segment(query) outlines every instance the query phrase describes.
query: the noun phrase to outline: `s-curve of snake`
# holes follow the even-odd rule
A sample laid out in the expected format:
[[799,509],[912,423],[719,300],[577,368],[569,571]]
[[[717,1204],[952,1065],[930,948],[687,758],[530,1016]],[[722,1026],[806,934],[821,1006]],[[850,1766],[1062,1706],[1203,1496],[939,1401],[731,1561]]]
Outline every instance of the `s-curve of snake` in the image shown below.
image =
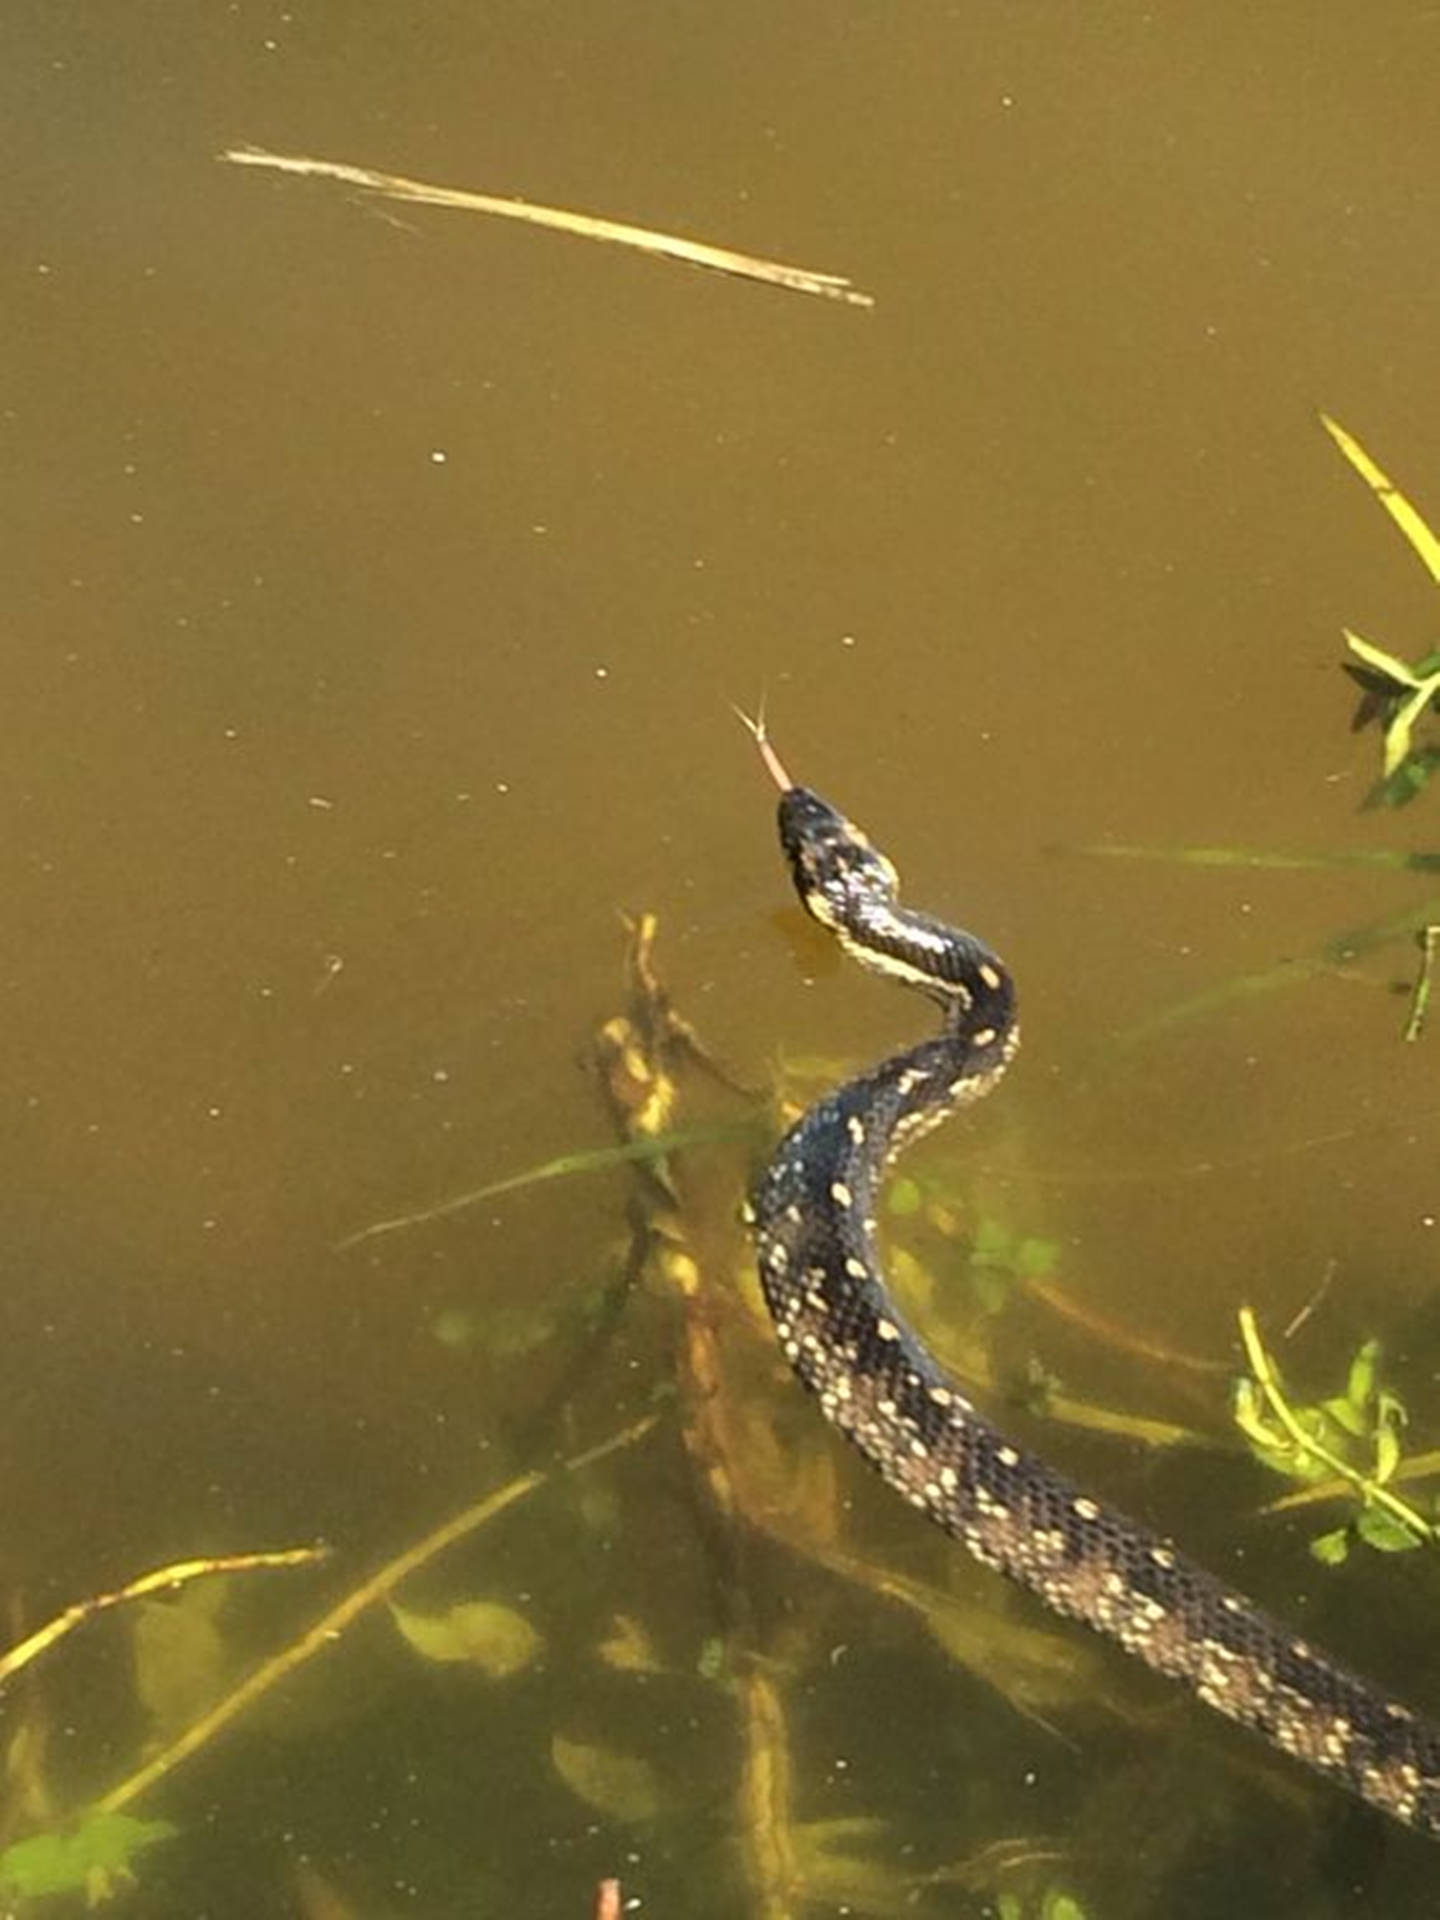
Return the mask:
[[743,715],[777,788],[780,843],[803,908],[865,969],[920,990],[943,1011],[939,1033],[861,1073],[807,1109],[781,1140],[747,1203],[761,1285],[784,1354],[827,1418],[898,1493],[985,1564],[1034,1592],[1057,1613],[1086,1623],[1152,1668],[1183,1683],[1203,1702],[1415,1830],[1440,1840],[1440,1730],[1291,1631],[1245,1596],[1185,1558],[1172,1542],[1083,1493],[1042,1459],[1007,1440],[943,1369],[892,1302],[878,1258],[876,1217],[882,1180],[899,1150],[994,1088],[1019,1045],[1015,989],[1002,961],[976,936],[900,904],[897,872],[860,829],[814,792],[793,781],[770,745],[763,723]]

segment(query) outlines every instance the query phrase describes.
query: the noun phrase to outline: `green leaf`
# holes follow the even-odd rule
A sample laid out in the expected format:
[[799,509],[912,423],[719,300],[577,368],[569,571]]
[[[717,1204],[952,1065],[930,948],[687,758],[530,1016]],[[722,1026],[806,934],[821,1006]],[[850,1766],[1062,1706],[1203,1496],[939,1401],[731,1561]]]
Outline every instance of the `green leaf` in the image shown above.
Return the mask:
[[425,1658],[441,1663],[462,1663],[477,1667],[493,1678],[506,1677],[531,1665],[541,1650],[541,1638],[526,1618],[511,1607],[488,1601],[461,1601],[442,1613],[422,1614],[391,1602],[390,1611],[397,1627],[410,1646]]
[[1379,1341],[1372,1339],[1363,1343],[1351,1361],[1347,1379],[1346,1397],[1354,1408],[1363,1412],[1368,1409],[1376,1391],[1377,1372],[1381,1349]]
[[218,1621],[232,1585],[228,1578],[191,1582],[175,1597],[142,1600],[130,1610],[131,1647],[137,1694],[150,1722],[149,1736],[157,1740],[165,1739],[194,1720],[220,1697],[230,1683],[235,1661]]
[[1041,1920],[1086,1920],[1085,1909],[1071,1894],[1052,1889],[1044,1897],[1041,1909]]
[[1059,1262],[1059,1243],[1048,1239],[1029,1237],[1021,1241],[1015,1255],[1015,1271],[1022,1279],[1045,1279],[1054,1274]]
[[97,1811],[85,1816],[73,1831],[41,1833],[13,1843],[0,1854],[0,1887],[8,1897],[35,1897],[84,1890],[91,1903],[113,1891],[116,1882],[134,1879],[131,1862],[139,1852],[179,1831],[170,1821],[144,1821],[122,1813]]
[[1440,543],[1418,510],[1394,484],[1357,439],[1331,417],[1321,413],[1321,422],[1342,454],[1365,482],[1435,581],[1440,584]]
[[1425,682],[1410,694],[1385,726],[1383,772],[1387,777],[1393,774],[1412,754],[1414,726],[1425,713],[1440,686],[1440,680],[1432,679]]
[[1365,1507],[1357,1516],[1355,1523],[1356,1533],[1371,1547],[1380,1552],[1400,1552],[1412,1550],[1420,1544],[1416,1534],[1386,1510],[1375,1507]]
[[655,1771],[646,1759],[623,1754],[596,1744],[571,1740],[557,1733],[551,1741],[551,1758],[557,1772],[568,1787],[590,1807],[628,1825],[643,1822],[655,1816],[661,1800]]
[[1013,1265],[1014,1236],[1002,1222],[993,1217],[985,1217],[978,1222],[970,1254],[972,1265],[1009,1268]]
[[[1354,1402],[1348,1394],[1322,1401],[1318,1411],[1353,1438],[1364,1439],[1371,1428],[1365,1407]],[[1315,1438],[1324,1440],[1322,1434],[1316,1433]]]
[[1343,1527],[1332,1532],[1315,1537],[1309,1544],[1309,1552],[1319,1562],[1326,1565],[1339,1565],[1347,1559],[1349,1548],[1349,1529]]
[[1422,681],[1410,664],[1388,653],[1346,628],[1344,634],[1348,646],[1369,668],[1391,683],[1396,690],[1416,690],[1422,685]]

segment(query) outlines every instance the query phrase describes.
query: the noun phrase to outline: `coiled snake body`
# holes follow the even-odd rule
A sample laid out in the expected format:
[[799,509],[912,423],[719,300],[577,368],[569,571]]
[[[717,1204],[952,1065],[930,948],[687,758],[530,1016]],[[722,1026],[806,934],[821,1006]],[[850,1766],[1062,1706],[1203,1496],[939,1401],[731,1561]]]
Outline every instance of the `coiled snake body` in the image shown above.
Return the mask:
[[888,1296],[875,1249],[878,1188],[897,1151],[994,1087],[1018,1046],[1013,983],[999,960],[978,938],[899,905],[896,872],[859,830],[816,794],[792,782],[757,726],[751,726],[780,792],[779,834],[801,902],[862,966],[927,993],[945,1012],[941,1033],[863,1073],[811,1107],[784,1136],[749,1203],[761,1283],[784,1353],[825,1414],[899,1493],[983,1562],[1034,1591],[1058,1613],[1087,1622],[1153,1668],[1186,1683],[1201,1700],[1410,1826],[1440,1839],[1440,1731],[1270,1618],[1247,1598],[1186,1560],[1170,1542],[1086,1496],[1038,1457],[1011,1443],[971,1404],[906,1323]]

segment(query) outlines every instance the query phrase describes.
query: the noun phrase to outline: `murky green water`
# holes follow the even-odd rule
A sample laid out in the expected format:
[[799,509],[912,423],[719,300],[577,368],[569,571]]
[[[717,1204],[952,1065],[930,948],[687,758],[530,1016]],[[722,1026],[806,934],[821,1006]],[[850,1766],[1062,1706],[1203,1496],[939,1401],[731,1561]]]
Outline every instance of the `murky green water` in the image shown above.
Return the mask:
[[[1425,877],[1362,867],[1255,872],[1080,856],[1094,842],[1348,850],[1434,846],[1436,801],[1363,813],[1379,739],[1350,733],[1341,625],[1414,659],[1434,640],[1433,587],[1316,424],[1323,406],[1440,515],[1440,418],[1433,403],[1434,7],[878,6],[180,6],[11,6],[0,83],[8,146],[2,489],[7,575],[0,710],[4,1564],[9,1636],[171,1560],[328,1541],[326,1566],[235,1575],[171,1644],[137,1607],[88,1625],[9,1686],[7,1842],[117,1789],[206,1696],[286,1646],[387,1561],[486,1494],[660,1414],[655,1430],[599,1464],[540,1487],[402,1588],[427,1616],[481,1598],[523,1614],[542,1641],[521,1672],[422,1657],[377,1607],[128,1806],[179,1831],[138,1855],[129,1911],[164,1917],[587,1915],[603,1874],[655,1916],[801,1913],[755,1891],[767,1834],[756,1768],[788,1748],[793,1821],[874,1821],[831,1838],[848,1872],[809,1870],[814,1912],[1125,1916],[1429,1914],[1436,1858],[980,1577],[832,1446],[735,1302],[741,1146],[690,1156],[686,1194],[701,1304],[615,1284],[640,1188],[626,1170],[556,1181],[342,1251],[348,1233],[613,1137],[590,1041],[623,1001],[621,908],[660,916],[659,964],[681,1010],[747,1083],[787,1056],[857,1062],[916,1029],[913,1008],[842,970],[789,912],[764,781],[726,704],[759,698],[794,770],[858,815],[902,865],[912,898],[983,930],[1020,977],[1027,1049],[992,1107],[928,1146],[916,1169],[958,1212],[950,1253],[917,1231],[945,1326],[967,1322],[967,1236],[980,1218],[1058,1246],[1054,1283],[1089,1329],[1017,1296],[993,1333],[1003,1401],[1038,1364],[1073,1398],[1227,1437],[1226,1378],[1124,1353],[1108,1331],[1225,1363],[1246,1301],[1273,1336],[1314,1300],[1283,1361],[1300,1398],[1332,1392],[1360,1339],[1379,1334],[1421,1451],[1439,1432],[1435,1044],[1402,1045],[1407,942],[1156,1029],[1166,1008],[1426,902]],[[1162,1452],[1031,1418],[1045,1451],[1434,1713],[1436,1576],[1418,1553],[1320,1569],[1305,1550],[1322,1517],[1257,1518],[1278,1487],[1236,1452]],[[497,222],[218,163],[243,142],[601,213],[855,278],[871,313]],[[715,1512],[692,1454],[701,1327],[740,1376],[729,1439],[798,1530],[780,1541]],[[946,1651],[874,1570],[971,1597],[987,1643]],[[689,1081],[680,1124],[743,1119],[746,1104]],[[1016,1681],[1011,1636],[1043,1630],[1043,1681]]]

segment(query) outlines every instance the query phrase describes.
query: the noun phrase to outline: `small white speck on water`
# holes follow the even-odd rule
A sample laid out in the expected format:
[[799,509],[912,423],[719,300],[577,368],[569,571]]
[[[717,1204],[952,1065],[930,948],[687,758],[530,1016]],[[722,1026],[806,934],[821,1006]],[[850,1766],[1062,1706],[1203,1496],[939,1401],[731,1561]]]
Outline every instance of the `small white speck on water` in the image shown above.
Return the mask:
[[602,665],[595,668],[594,673],[596,678],[602,680],[608,678],[609,669]]
[[510,792],[509,782],[499,781],[495,785],[495,791],[499,794],[504,795]]
[[448,455],[443,449],[433,449],[429,457],[432,464],[440,465],[447,463]]

